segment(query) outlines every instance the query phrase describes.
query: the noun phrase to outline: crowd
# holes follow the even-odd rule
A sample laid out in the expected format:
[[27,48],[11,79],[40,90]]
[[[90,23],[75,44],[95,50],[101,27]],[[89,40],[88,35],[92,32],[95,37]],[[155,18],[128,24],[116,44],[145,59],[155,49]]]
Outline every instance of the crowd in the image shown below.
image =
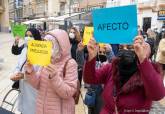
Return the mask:
[[[24,43],[23,45],[19,45],[20,37],[16,37],[11,49],[12,54],[20,56],[19,58],[14,71],[10,79],[14,81],[12,87],[20,90],[20,93],[18,101],[18,110],[23,114],[75,114],[75,105],[79,103],[80,89],[83,86],[82,79],[87,90],[84,100],[84,104],[88,106],[88,114],[149,114],[153,101],[160,101],[165,95],[165,90],[163,82],[165,70],[165,34],[156,32],[149,28],[146,33],[141,30],[139,26],[138,31],[138,36],[136,36],[132,45],[110,44],[99,45],[94,38],[91,38],[88,44],[84,46],[82,36],[76,27],[72,27],[67,32],[60,29],[56,29],[43,34],[40,29],[32,28],[28,28],[25,34]],[[45,41],[49,41],[52,43],[51,56],[51,63],[47,66],[32,65],[27,58],[28,42],[32,40]]]

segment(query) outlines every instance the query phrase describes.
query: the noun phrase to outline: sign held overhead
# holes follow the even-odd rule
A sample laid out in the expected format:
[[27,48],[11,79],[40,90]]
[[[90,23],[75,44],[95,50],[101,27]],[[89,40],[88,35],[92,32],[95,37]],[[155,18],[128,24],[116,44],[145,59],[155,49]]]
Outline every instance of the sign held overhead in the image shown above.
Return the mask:
[[94,26],[94,36],[97,42],[99,43],[103,43],[120,44],[132,44],[133,42],[134,37],[137,35],[137,9],[136,5],[130,5],[128,6],[116,7],[110,8],[106,8],[94,10],[92,13],[92,17]]

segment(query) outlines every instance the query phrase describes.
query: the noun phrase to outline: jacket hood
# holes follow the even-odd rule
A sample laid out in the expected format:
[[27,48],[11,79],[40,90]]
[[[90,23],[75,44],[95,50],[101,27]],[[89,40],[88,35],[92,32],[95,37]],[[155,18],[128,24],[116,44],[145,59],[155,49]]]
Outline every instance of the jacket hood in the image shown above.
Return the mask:
[[60,46],[61,59],[68,58],[72,57],[71,56],[71,52],[69,51],[71,51],[71,47],[68,35],[66,31],[60,29],[56,29],[54,30],[53,30],[47,33],[47,34],[51,35],[55,38],[56,38]]

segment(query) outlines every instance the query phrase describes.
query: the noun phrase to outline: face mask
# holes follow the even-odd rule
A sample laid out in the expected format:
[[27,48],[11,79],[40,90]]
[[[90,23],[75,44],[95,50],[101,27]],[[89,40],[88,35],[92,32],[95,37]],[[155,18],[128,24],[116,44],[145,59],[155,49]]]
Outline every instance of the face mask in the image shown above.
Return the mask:
[[120,79],[122,84],[129,80],[129,78],[137,71],[137,67],[136,60],[137,62],[136,55],[134,52],[135,51],[125,50],[121,50],[118,52],[118,56],[120,59],[119,63],[118,65],[120,77],[122,79]]
[[70,39],[74,39],[75,38],[75,34],[73,33],[69,33],[69,35]]
[[28,42],[28,41],[33,40],[35,39],[32,37],[25,37],[24,41],[27,46]]
[[99,61],[102,63],[106,61],[107,61],[107,59],[106,55],[103,55],[99,54],[97,60],[98,58],[98,62]]

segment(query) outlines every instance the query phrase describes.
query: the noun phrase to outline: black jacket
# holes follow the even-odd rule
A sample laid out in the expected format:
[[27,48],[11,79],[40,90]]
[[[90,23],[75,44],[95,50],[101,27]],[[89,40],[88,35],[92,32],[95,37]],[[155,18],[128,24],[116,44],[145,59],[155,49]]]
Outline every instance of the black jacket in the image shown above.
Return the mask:
[[20,47],[17,45],[13,45],[11,50],[12,52],[12,54],[17,55],[21,54],[22,50],[24,47],[24,45],[21,45]]

